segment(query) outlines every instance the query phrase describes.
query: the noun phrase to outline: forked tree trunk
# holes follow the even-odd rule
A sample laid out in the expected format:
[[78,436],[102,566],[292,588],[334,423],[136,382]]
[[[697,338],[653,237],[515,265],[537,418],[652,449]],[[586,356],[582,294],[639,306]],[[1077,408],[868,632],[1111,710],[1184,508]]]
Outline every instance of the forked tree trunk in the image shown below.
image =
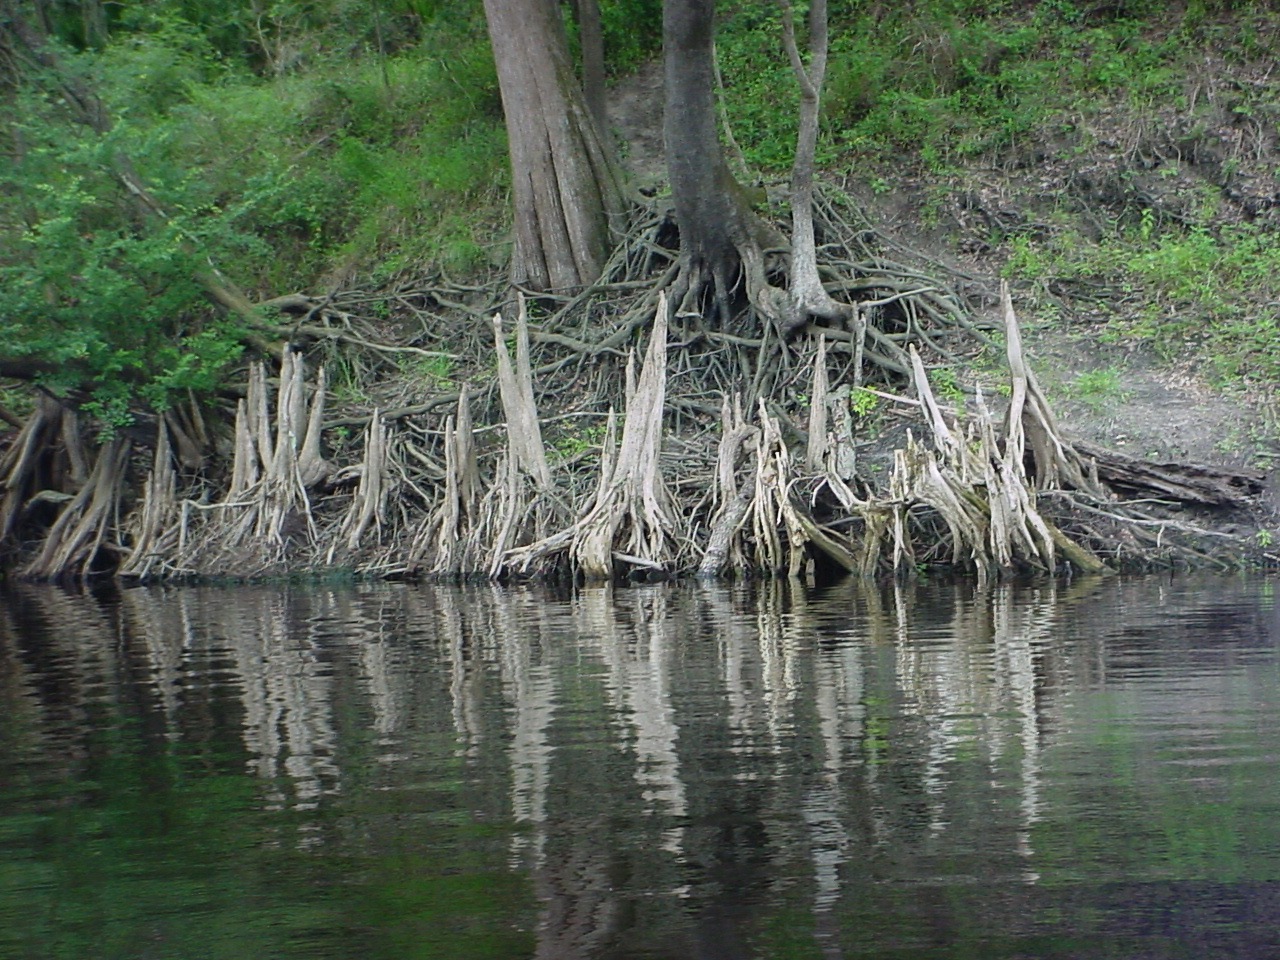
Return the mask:
[[515,243],[511,278],[514,283],[539,290],[572,290],[594,282],[602,272],[615,236],[625,231],[626,205],[621,176],[601,132],[587,107],[571,63],[560,13],[554,0],[485,0],[485,8],[505,113],[512,170],[515,213]]
[[799,128],[791,178],[792,240],[790,279],[791,309],[788,324],[797,325],[812,315],[842,322],[852,317],[853,312],[849,305],[835,302],[823,287],[818,271],[813,215],[813,185],[815,170],[821,92],[825,77],[828,43],[826,0],[812,0],[809,12],[809,64],[804,64],[795,37],[794,15],[790,0],[781,0],[784,45],[800,88]]

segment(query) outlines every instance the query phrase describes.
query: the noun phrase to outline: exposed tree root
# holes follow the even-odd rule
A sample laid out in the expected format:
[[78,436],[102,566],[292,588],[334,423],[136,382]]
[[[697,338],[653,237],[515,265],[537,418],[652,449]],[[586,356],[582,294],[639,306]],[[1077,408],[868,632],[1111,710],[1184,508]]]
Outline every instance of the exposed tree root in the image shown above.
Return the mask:
[[23,576],[34,579],[62,579],[69,576],[84,578],[90,574],[102,548],[106,546],[114,548],[115,544],[104,542],[110,533],[119,526],[118,510],[129,452],[128,442],[118,438],[101,445],[94,467],[76,495],[68,501],[51,527],[37,555],[23,570]]
[[[598,286],[569,298],[514,303],[515,323],[477,323],[484,291],[404,285],[385,292],[402,327],[394,340],[371,319],[370,295],[354,292],[285,304],[310,337],[314,376],[309,384],[302,353],[285,350],[277,373],[255,363],[231,433],[219,436],[216,417],[190,410],[157,419],[154,446],[131,460],[142,436],[92,443],[70,407],[44,396],[0,458],[0,531],[7,554],[24,558],[24,574],[49,580],[111,569],[124,578],[251,577],[336,568],[370,576],[610,578],[835,571],[911,576],[924,564],[957,567],[991,579],[1013,571],[1102,570],[1105,566],[1275,562],[1256,537],[1225,535],[1186,513],[1191,509],[1251,510],[1257,479],[1224,471],[1138,463],[1066,439],[1024,356],[1011,298],[1003,291],[1009,403],[993,410],[979,390],[961,410],[939,401],[928,369],[990,344],[947,279],[893,258],[838,194],[826,193],[815,203],[825,295],[847,301],[848,315],[808,325],[787,340],[750,310],[731,327],[713,327],[668,305],[679,260],[662,242],[671,229],[657,212],[620,246]],[[881,420],[909,422],[886,477],[872,473],[877,445],[858,409],[868,397],[895,410]],[[357,371],[362,390],[328,418],[331,364]],[[452,363],[443,376],[416,375],[409,363]]]
[[145,581],[163,578],[163,571],[176,549],[178,532],[173,522],[179,513],[174,459],[165,422],[160,420],[156,448],[151,471],[144,482],[141,505],[132,513],[128,539],[132,547],[119,568],[120,577],[132,580]]
[[24,513],[42,502],[52,504],[69,500],[74,495],[67,487],[82,484],[88,474],[83,465],[83,453],[74,421],[75,413],[44,392],[36,395],[35,409],[0,460],[0,473],[4,482],[4,495],[0,507],[0,541],[12,547],[19,534],[20,521]]
[[616,417],[611,409],[601,451],[598,487],[582,518],[565,529],[509,554],[506,563],[511,570],[527,571],[532,563],[546,563],[553,557],[566,553],[572,571],[592,580],[612,578],[619,564],[650,571],[671,572],[676,556],[671,541],[678,536],[680,523],[676,507],[661,475],[660,456],[665,405],[668,304],[665,297],[660,295],[646,359],[637,379],[633,354],[628,361],[626,407],[620,445],[615,449],[617,437]]

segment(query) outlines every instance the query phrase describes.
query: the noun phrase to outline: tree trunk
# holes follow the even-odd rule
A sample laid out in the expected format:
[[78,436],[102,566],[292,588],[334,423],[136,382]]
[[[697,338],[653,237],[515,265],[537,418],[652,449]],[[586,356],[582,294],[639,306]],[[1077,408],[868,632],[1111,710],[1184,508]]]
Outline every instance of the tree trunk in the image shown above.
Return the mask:
[[575,0],[574,7],[580,38],[582,64],[582,85],[586,105],[599,131],[607,136],[609,128],[606,107],[606,95],[603,32],[600,9],[598,0]]
[[796,150],[791,175],[792,209],[792,243],[790,276],[791,312],[789,323],[797,325],[812,315],[843,322],[852,316],[851,308],[832,299],[823,287],[818,270],[813,215],[813,187],[821,92],[825,76],[828,45],[826,0],[812,0],[809,12],[809,42],[810,62],[807,68],[802,59],[795,38],[794,13],[790,0],[781,0],[784,45],[800,88],[800,111]]
[[757,225],[727,164],[719,141],[714,97],[715,85],[714,33],[715,0],[665,0],[663,22],[665,93],[664,134],[668,171],[681,242],[683,302],[678,302],[679,313],[701,312],[697,305],[709,280],[713,288],[714,302],[722,321],[728,319],[732,296],[743,267],[741,248],[753,241]]
[[512,170],[515,213],[515,244],[511,276],[514,283],[539,290],[573,290],[596,281],[602,271],[615,236],[623,232],[626,206],[620,173],[587,106],[573,71],[559,10],[553,0],[484,0],[506,119]]
[[786,246],[786,239],[753,212],[743,189],[729,170],[718,136],[715,103],[716,72],[714,42],[715,0],[664,0],[665,121],[664,127],[668,172],[681,242],[680,278],[674,292],[678,315],[703,314],[706,290],[710,287],[714,309],[723,324],[732,315],[734,297],[744,294],[759,315],[787,329],[793,326],[787,292],[770,285],[765,271],[764,250]]

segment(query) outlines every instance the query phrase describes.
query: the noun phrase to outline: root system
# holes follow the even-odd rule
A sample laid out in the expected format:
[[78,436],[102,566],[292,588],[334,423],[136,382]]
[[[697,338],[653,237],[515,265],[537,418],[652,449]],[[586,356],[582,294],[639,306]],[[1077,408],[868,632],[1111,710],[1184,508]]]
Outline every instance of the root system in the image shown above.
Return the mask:
[[[78,578],[107,570],[132,581],[258,577],[336,570],[367,576],[641,578],[764,574],[906,576],[936,564],[994,578],[1016,572],[1103,572],[1122,565],[1229,565],[1276,560],[1256,540],[1189,519],[1199,511],[1254,511],[1259,477],[1212,468],[1138,463],[1108,451],[1075,446],[1063,434],[1025,356],[1010,294],[1002,289],[996,329],[975,322],[975,309],[997,303],[973,278],[907,259],[863,222],[847,199],[827,191],[814,204],[823,291],[843,306],[786,335],[747,307],[731,327],[672,309],[666,295],[679,270],[668,219],[654,209],[620,245],[601,282],[570,297],[494,302],[500,291],[439,282],[271,301],[280,321],[260,329],[264,342],[283,342],[278,366],[255,362],[234,412],[194,408],[155,419],[153,433],[90,442],[70,405],[44,395],[3,456],[0,536],[12,563],[33,579]],[[992,388],[939,400],[935,368],[998,351],[1007,375]],[[763,266],[784,283],[785,253]]]

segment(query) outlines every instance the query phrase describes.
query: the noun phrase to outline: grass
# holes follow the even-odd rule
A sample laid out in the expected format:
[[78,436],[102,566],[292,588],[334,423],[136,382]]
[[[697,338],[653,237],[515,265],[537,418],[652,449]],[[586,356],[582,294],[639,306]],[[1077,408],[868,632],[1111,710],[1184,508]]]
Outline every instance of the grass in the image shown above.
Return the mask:
[[1116,226],[1098,239],[1090,239],[1077,230],[1067,229],[1040,243],[1021,236],[1006,243],[1005,277],[1043,285],[1056,280],[1086,281],[1094,287],[1118,292],[1137,306],[1114,321],[1102,339],[1113,343],[1128,339],[1145,341],[1168,360],[1195,350],[1218,380],[1247,384],[1280,382],[1280,332],[1276,306],[1280,299],[1280,241],[1267,227],[1246,223],[1217,224],[1213,221],[1157,227],[1145,211],[1136,230]]
[[[436,39],[383,65],[368,58],[321,71],[204,89],[189,110],[188,149],[203,160],[203,174],[220,188],[221,197],[274,251],[275,270],[258,277],[263,288],[295,286],[281,272],[321,273],[335,265],[387,275],[408,267],[427,268],[434,262],[453,272],[472,273],[482,266],[489,229],[500,217],[507,175],[504,131],[493,66],[483,34]],[[222,144],[236,142],[240,150],[228,156]],[[437,48],[451,50],[449,59],[434,55]]]
[[[819,159],[880,196],[895,191],[907,179],[924,189],[923,225],[944,228],[956,197],[985,167],[1014,169],[1054,158],[1122,156],[1128,164],[1086,224],[1080,215],[1083,202],[1064,196],[1055,212],[1037,196],[1037,230],[994,228],[988,240],[1003,260],[1005,277],[1043,291],[1062,281],[1110,292],[1095,312],[1114,317],[1111,339],[1139,338],[1171,356],[1194,351],[1220,380],[1243,384],[1280,383],[1280,246],[1274,227],[1232,208],[1227,188],[1253,154],[1261,156],[1280,119],[1280,87],[1271,81],[1235,83],[1231,74],[1280,57],[1280,13],[1265,5],[1194,2],[1177,6],[1141,0],[1099,5],[1057,0],[1035,4],[926,0],[910,5],[858,5],[834,9]],[[795,82],[780,48],[777,6],[749,0],[724,19],[718,41],[731,123],[750,164],[765,178],[785,174],[792,156]],[[1174,211],[1153,209],[1152,192],[1172,192],[1182,205]],[[1234,154],[1214,158],[1226,130],[1242,144]],[[1103,143],[1114,117],[1125,117],[1121,143]],[[1206,144],[1209,158],[1197,166],[1196,142]],[[1253,170],[1264,181],[1280,170]],[[1091,397],[1106,387],[1085,387]]]
[[1129,395],[1125,387],[1125,377],[1123,371],[1116,367],[1106,367],[1080,373],[1067,386],[1067,392],[1071,397],[1087,406],[1096,412],[1100,412],[1122,401]]

